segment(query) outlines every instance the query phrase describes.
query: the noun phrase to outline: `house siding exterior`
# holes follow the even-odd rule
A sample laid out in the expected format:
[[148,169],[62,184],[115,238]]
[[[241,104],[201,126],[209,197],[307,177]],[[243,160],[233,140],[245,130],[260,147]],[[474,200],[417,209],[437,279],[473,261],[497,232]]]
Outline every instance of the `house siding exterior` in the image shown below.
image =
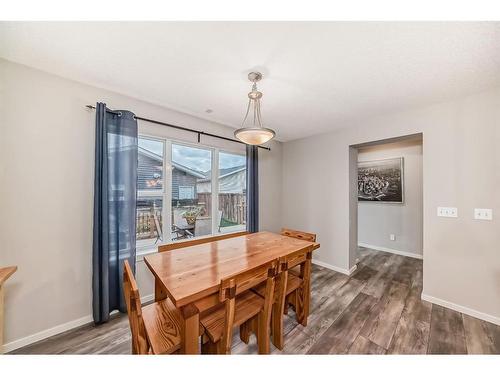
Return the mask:
[[[138,156],[138,177],[137,186],[138,190],[161,190],[163,182],[163,165],[161,160],[157,160],[150,157],[139,151]],[[154,178],[155,174],[160,177],[157,179],[159,182],[157,186],[149,186],[152,184],[147,182]]]
[[[163,180],[163,162],[160,156],[155,157],[139,150],[138,159],[138,180],[137,182],[138,190],[156,190],[161,191],[163,184],[167,182]],[[190,199],[197,199],[196,183],[199,178],[198,177],[178,168],[174,165],[172,172],[172,200],[179,200],[179,187],[193,188],[193,197]]]

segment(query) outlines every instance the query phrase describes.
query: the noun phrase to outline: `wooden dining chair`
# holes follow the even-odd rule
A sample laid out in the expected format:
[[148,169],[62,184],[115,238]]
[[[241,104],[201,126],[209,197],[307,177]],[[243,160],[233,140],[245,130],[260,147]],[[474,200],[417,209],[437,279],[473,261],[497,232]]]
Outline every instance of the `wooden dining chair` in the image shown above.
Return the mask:
[[[219,300],[221,304],[213,311],[200,318],[205,331],[202,340],[202,353],[230,354],[232,342],[233,328],[242,326],[250,322],[255,322],[259,354],[268,354],[270,350],[269,336],[271,313],[274,297],[274,279],[277,269],[277,261],[273,261],[256,268],[239,273],[221,280],[219,292]],[[266,284],[263,298],[250,289],[263,282]]]
[[160,252],[169,251],[182,248],[201,244],[232,238],[242,236],[249,234],[249,232],[245,231],[243,232],[238,232],[212,236],[206,236],[199,238],[194,239],[184,240],[175,241],[171,243],[159,246],[157,251]]
[[[312,253],[310,249],[303,249],[279,259],[278,272],[275,279],[274,301],[272,315],[271,332],[274,346],[282,351],[284,343],[283,334],[283,316],[286,312],[286,307],[287,303],[292,303],[296,312],[297,321],[304,326],[307,325],[307,318],[309,311],[309,302],[310,258]],[[304,267],[302,278],[289,272],[294,267]],[[262,283],[253,289],[256,293],[262,296],[264,295],[264,289]]]
[[129,321],[132,337],[132,354],[169,354],[177,352],[180,348],[181,343],[180,322],[180,314],[171,301],[167,299],[147,305],[143,307],[141,305],[139,292],[136,281],[129,264],[125,259],[124,267],[123,287]]
[[[295,311],[297,322],[306,327],[309,313],[310,295],[310,279],[311,271],[312,249],[304,249],[279,259],[279,271],[276,277],[271,332],[272,330],[273,343],[278,349],[282,350],[284,344],[283,337],[283,314],[288,314],[288,305],[292,305]],[[311,242],[315,242],[316,234],[297,231],[283,228],[281,234],[283,235],[304,240]],[[265,295],[262,283],[252,289],[261,296]],[[253,329],[250,324],[248,329]],[[247,334],[242,337],[246,338]]]
[[[300,264],[294,267],[290,267],[289,274],[294,278],[296,277],[302,280],[307,279],[308,285],[310,285],[311,261]],[[299,239],[304,240],[310,242],[316,242],[316,234],[294,230],[292,229],[282,228],[281,235]],[[293,306],[295,310],[297,310],[296,301],[297,303],[297,293],[290,293],[287,297],[285,304],[285,313],[287,313],[289,304]],[[309,310],[309,306],[306,306],[306,312],[305,317],[301,318],[296,311],[297,317],[297,321],[303,325],[307,325],[307,318]],[[306,263],[310,263],[307,266]]]

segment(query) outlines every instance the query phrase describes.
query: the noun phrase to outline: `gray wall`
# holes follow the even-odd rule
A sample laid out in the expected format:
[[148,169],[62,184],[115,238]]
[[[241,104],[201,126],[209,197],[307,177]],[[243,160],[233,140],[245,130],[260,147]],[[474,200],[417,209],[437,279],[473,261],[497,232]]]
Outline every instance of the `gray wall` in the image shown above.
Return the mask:
[[[234,129],[157,106],[129,97],[48,74],[0,59],[0,240],[0,265],[19,265],[19,270],[6,284],[5,339],[7,350],[91,321],[91,264],[95,113],[84,108],[86,104],[104,101],[112,108],[130,110],[142,116],[232,137]],[[281,225],[281,201],[275,198],[281,194],[281,143],[271,142],[272,151],[260,151],[260,221],[262,229],[278,231]],[[139,122],[139,131],[145,134],[169,137],[184,141],[196,143],[196,135],[151,124]],[[153,294],[152,278],[143,261],[139,258],[137,276],[141,295],[146,296]],[[228,151],[244,152],[243,145],[202,137],[205,145],[223,147]]]
[[[361,148],[358,149],[358,161],[367,161],[403,157],[404,161],[404,204],[372,202],[358,202],[358,243],[400,251],[413,254],[417,256],[422,256],[423,238],[423,192],[422,169],[422,140],[409,140],[405,141],[394,142]],[[395,241],[390,241],[390,234],[395,234]]]
[[[283,153],[283,225],[318,233],[319,248],[313,258],[348,271],[354,264],[350,252],[350,203],[349,146],[383,139],[423,133],[423,283],[424,295],[443,304],[478,314],[486,319],[500,323],[500,227],[498,218],[500,207],[500,146],[500,87],[435,105],[359,120],[344,122],[342,130],[285,143]],[[473,219],[473,208],[493,208],[494,221],[478,221]],[[438,205],[458,207],[459,218],[443,218],[436,215]]]

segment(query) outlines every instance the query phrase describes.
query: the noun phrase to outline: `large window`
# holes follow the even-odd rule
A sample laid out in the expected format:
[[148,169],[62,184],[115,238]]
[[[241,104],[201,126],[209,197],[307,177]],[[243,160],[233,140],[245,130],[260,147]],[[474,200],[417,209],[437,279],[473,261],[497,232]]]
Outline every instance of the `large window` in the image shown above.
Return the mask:
[[214,234],[246,230],[246,160],[243,154],[231,153],[216,149],[167,140],[140,136],[139,141],[137,219],[137,245],[138,251],[155,248],[159,244],[184,239]]

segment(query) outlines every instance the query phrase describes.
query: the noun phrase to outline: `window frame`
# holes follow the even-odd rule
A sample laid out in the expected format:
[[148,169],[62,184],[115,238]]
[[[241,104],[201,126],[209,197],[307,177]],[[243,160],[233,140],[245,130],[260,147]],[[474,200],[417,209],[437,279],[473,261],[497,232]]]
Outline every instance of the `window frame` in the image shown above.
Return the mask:
[[[157,252],[158,246],[173,243],[170,235],[171,231],[172,193],[172,146],[175,144],[182,146],[201,149],[210,151],[212,176],[211,183],[211,204],[212,230],[210,236],[214,236],[218,234],[218,222],[213,218],[217,218],[218,214],[219,185],[218,181],[219,175],[219,153],[221,152],[236,155],[246,156],[244,152],[239,152],[220,147],[211,146],[180,140],[170,137],[158,136],[145,133],[139,133],[138,138],[154,141],[158,141],[163,143],[163,181],[162,188],[155,191],[143,190],[137,190],[137,199],[145,197],[161,197],[162,201],[162,214],[163,220],[162,225],[163,241],[157,243],[152,245],[137,246],[137,238],[136,241],[136,257],[137,261],[141,261],[145,255]],[[234,233],[246,231],[246,227],[244,230],[232,232]]]

